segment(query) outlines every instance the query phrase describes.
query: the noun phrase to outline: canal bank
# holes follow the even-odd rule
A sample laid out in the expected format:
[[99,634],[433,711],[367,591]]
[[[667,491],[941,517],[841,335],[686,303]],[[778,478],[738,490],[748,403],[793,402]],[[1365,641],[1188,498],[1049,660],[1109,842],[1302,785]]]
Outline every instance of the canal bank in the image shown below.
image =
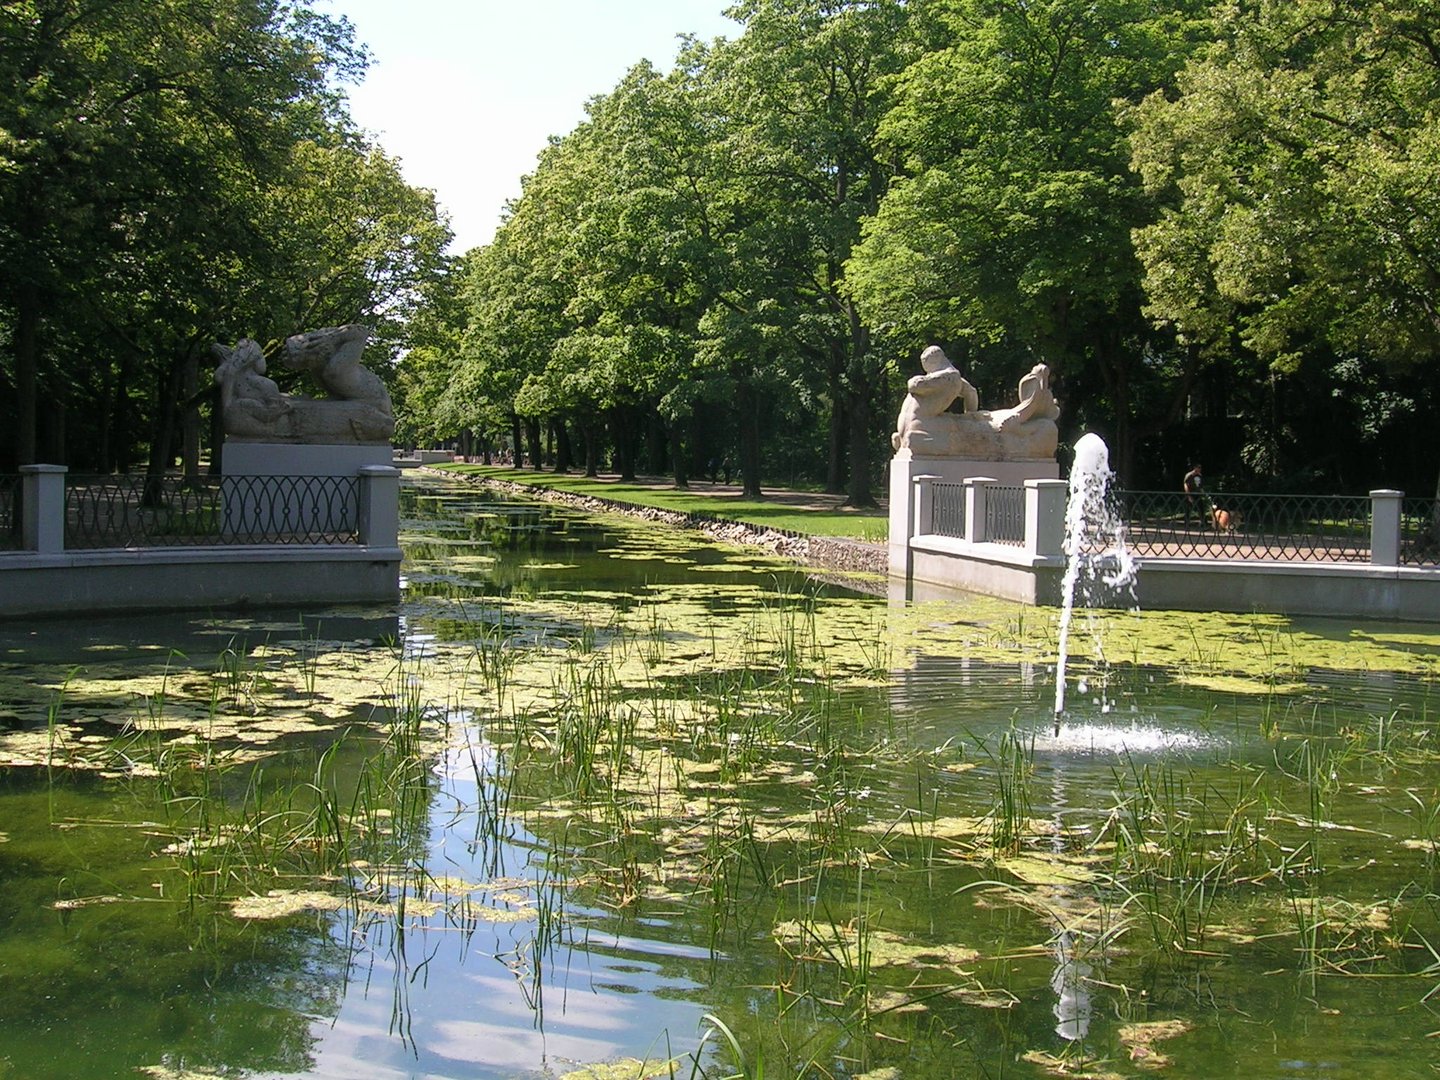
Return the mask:
[[[868,592],[884,594],[888,571],[885,544],[845,537],[811,535],[797,530],[768,527],[704,512],[683,512],[499,478],[489,474],[463,473],[450,470],[421,469],[431,475],[486,486],[505,494],[534,498],[587,511],[616,513],[673,527],[696,529],[721,542],[760,548],[815,570],[857,576],[849,584]],[[773,492],[767,497],[798,511],[828,508],[835,498],[805,492]],[[717,496],[731,494],[732,489],[709,485]]]

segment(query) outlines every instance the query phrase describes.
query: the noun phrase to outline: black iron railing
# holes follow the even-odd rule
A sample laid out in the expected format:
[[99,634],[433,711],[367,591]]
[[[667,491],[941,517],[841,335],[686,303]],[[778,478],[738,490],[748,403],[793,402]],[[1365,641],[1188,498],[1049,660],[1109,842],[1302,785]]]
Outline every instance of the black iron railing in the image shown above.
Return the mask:
[[21,477],[17,475],[0,475],[0,550],[19,550],[22,546],[21,522],[20,517]]
[[1188,495],[1174,492],[1120,491],[1115,495],[1127,532],[1126,541],[1141,556],[1235,559],[1279,561],[1368,562],[1370,558],[1372,500],[1367,496],[1323,496],[1226,493]]
[[65,547],[71,549],[250,544],[331,544],[358,543],[359,482],[356,477],[252,476],[212,478],[186,478],[170,475],[156,479],[141,475],[81,476],[66,476],[65,507]]
[[943,482],[933,482],[932,487],[932,518],[930,532],[935,535],[950,537],[962,537],[966,535],[966,510],[965,485],[961,483]]
[[[989,542],[1017,545],[1025,543],[1025,491],[1023,487],[992,485],[986,485],[984,505],[985,536]],[[931,517],[928,531],[933,535],[952,537],[967,537],[966,483],[931,482]]]
[[1433,566],[1440,565],[1440,501],[1433,498],[1407,498],[1402,501],[1400,559],[1401,565]]
[[1025,491],[1024,487],[992,485],[988,487],[986,495],[986,536],[989,542],[1022,546],[1025,541]]

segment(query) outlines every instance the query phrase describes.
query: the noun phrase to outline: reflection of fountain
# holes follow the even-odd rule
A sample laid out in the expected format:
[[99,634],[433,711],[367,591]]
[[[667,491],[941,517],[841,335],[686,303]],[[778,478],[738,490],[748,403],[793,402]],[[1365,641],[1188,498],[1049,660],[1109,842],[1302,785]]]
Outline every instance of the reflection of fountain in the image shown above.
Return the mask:
[[[1055,1030],[1059,1037],[1070,1042],[1079,1042],[1087,1036],[1093,1013],[1091,993],[1087,982],[1094,968],[1078,954],[1077,946],[1084,948],[1090,937],[1061,922],[1052,943],[1056,963],[1051,978],[1051,987],[1056,996],[1053,1012],[1057,1022]],[[1052,794],[1054,806],[1054,831],[1053,851],[1058,855],[1064,848],[1064,814],[1067,807],[1064,769],[1057,764],[1052,781]],[[1064,895],[1069,890],[1062,889],[1056,904],[1057,914],[1064,915]]]
[[1086,983],[1093,970],[1091,966],[1076,955],[1076,940],[1071,931],[1062,929],[1054,940],[1056,963],[1050,984],[1057,997],[1053,1009],[1057,1021],[1055,1032],[1063,1039],[1074,1042],[1084,1039],[1089,1030],[1093,1009],[1090,991]]
[[1094,607],[1119,591],[1127,591],[1133,604],[1135,567],[1123,539],[1123,525],[1108,500],[1111,477],[1106,443],[1092,432],[1083,436],[1076,444],[1066,512],[1063,548],[1067,564],[1062,583],[1062,606],[1059,629],[1054,713],[1057,731],[1064,710],[1069,633],[1074,605],[1078,595],[1084,606]]

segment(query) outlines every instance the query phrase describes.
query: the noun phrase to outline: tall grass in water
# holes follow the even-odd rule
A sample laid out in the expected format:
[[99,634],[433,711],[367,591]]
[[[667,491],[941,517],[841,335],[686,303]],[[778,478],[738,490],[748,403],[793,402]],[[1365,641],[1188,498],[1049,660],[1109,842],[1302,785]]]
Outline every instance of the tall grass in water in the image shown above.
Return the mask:
[[626,693],[610,666],[595,659],[568,663],[556,674],[553,685],[556,700],[552,741],[553,769],[565,782],[572,796],[583,797],[593,794],[601,782],[615,783],[629,764],[629,755],[638,721],[636,709],[625,699]]
[[516,644],[516,629],[508,624],[502,614],[496,619],[481,618],[478,622],[478,631],[474,640],[472,658],[475,668],[484,684],[494,695],[497,710],[504,707],[505,693],[509,685],[512,673],[520,654]]
[[387,743],[401,758],[418,759],[424,750],[423,737],[426,725],[432,723],[442,728],[448,714],[427,699],[423,682],[423,663],[419,657],[408,658],[400,654],[395,660],[384,695],[387,711]]
[[1016,731],[1013,726],[1001,734],[998,748],[992,756],[997,793],[996,803],[989,815],[989,835],[992,851],[998,855],[1017,855],[1024,840],[1032,808],[1031,782],[1034,770],[1034,737]]
[[1121,909],[1148,929],[1150,941],[1161,955],[1172,957],[1202,948],[1218,901],[1241,885],[1268,873],[1267,841],[1260,827],[1266,812],[1259,775],[1237,785],[1232,795],[1193,782],[1171,762],[1143,765],[1128,756],[1124,766],[1112,772],[1116,799],[1094,843],[1111,842],[1109,873],[1111,887],[1122,897]]

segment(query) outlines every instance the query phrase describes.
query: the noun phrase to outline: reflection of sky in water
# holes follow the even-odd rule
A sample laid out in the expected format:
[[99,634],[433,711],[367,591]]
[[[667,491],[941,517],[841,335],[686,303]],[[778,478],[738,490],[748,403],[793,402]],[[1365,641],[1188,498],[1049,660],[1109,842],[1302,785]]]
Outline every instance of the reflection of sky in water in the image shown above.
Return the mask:
[[[733,610],[735,589],[771,588],[776,579],[805,579],[799,569],[756,553],[742,560],[697,534],[658,529],[641,522],[604,518],[555,505],[505,501],[486,491],[451,493],[437,500],[408,485],[401,490],[407,500],[402,581],[405,599],[413,605],[423,600],[473,602],[483,597],[513,594],[551,598],[613,590],[638,596],[670,586],[698,587],[692,599],[718,614]],[[840,587],[824,588],[807,582],[807,591],[819,595],[854,595]],[[465,524],[458,529],[453,515]]]
[[[697,1033],[705,1006],[692,998],[699,985],[682,973],[688,966],[708,962],[707,949],[684,942],[643,938],[627,932],[611,913],[576,906],[573,898],[565,900],[562,936],[541,959],[540,977],[535,979],[533,943],[538,921],[490,922],[482,918],[462,927],[442,913],[410,921],[400,937],[386,921],[348,935],[356,951],[347,989],[335,1018],[315,1021],[312,1077],[352,1080],[357,1077],[443,1077],[494,1078],[563,1073],[588,1063],[636,1054],[649,1045],[651,1057],[663,1057],[665,1031],[678,1048]],[[493,747],[482,740],[451,751],[436,766],[441,789],[432,802],[430,850],[425,870],[433,878],[454,878],[477,885],[499,878],[538,882],[547,881],[545,849],[554,842],[530,833],[510,814],[499,834],[483,834],[474,811],[495,794],[485,789],[499,764]],[[645,920],[663,934],[671,924],[665,919]],[[488,903],[483,894],[475,895],[477,907]]]

